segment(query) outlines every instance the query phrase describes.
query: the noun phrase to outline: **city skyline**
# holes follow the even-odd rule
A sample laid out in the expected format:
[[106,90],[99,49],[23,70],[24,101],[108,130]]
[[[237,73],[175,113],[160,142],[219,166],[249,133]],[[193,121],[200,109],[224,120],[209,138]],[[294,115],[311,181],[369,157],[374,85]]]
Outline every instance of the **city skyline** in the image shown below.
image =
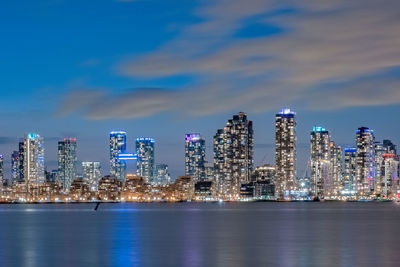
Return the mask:
[[[19,2],[26,7],[23,14],[18,3],[8,2],[3,5],[0,21],[7,26],[0,30],[4,40],[0,45],[3,63],[0,70],[2,74],[0,104],[1,112],[0,154],[4,154],[4,165],[8,175],[10,163],[9,155],[16,149],[15,143],[28,132],[40,133],[45,139],[46,158],[49,169],[57,169],[57,142],[66,137],[77,137],[80,142],[78,156],[80,161],[99,161],[107,173],[109,168],[106,143],[109,131],[121,129],[129,132],[128,147],[133,148],[135,137],[152,136],[157,142],[157,161],[168,164],[172,176],[178,176],[184,167],[182,136],[187,133],[200,133],[206,137],[206,158],[209,163],[212,159],[212,137],[221,124],[234,113],[244,110],[255,123],[255,164],[274,163],[274,151],[265,149],[274,146],[273,117],[276,111],[285,106],[293,108],[298,114],[298,173],[302,173],[309,153],[308,133],[315,124],[331,130],[338,145],[353,145],[353,130],[363,126],[378,129],[376,138],[380,140],[388,138],[400,144],[400,125],[391,121],[388,115],[400,113],[398,53],[397,2],[392,0],[378,1],[349,1],[339,0],[325,5],[317,2],[267,1],[230,1],[229,8],[225,9],[226,1],[170,1],[142,0],[138,1],[101,1],[95,8],[87,1],[81,1],[79,9],[67,1]],[[157,12],[149,12],[156,6]]]
[[[116,142],[122,142],[118,147],[122,144],[122,147],[116,151],[114,157],[123,167],[123,173],[120,179],[123,181],[128,173],[135,173],[146,178],[146,181],[152,179],[152,176],[142,175],[137,166],[139,163],[137,154],[138,148],[138,142],[148,142],[152,144],[152,165],[148,165],[153,169],[153,174],[155,175],[156,165],[166,165],[169,170],[170,168],[167,162],[171,162],[173,161],[162,162],[155,159],[158,154],[156,148],[159,145],[154,138],[146,137],[134,138],[134,144],[129,146],[128,141],[129,132],[118,130],[119,131],[114,130],[109,133],[109,146],[107,152],[109,156],[108,160],[104,165],[100,162],[92,158],[85,160],[83,160],[76,156],[79,152],[79,147],[77,147],[77,137],[60,138],[57,142],[56,153],[58,148],[58,158],[55,169],[56,171],[60,169],[60,144],[73,142],[75,146],[73,150],[73,157],[77,157],[75,164],[76,166],[80,166],[83,162],[98,162],[101,167],[103,176],[110,174],[111,170],[110,164],[112,164],[111,160],[112,136],[116,136],[120,138]],[[359,131],[365,129],[366,131],[374,134],[373,140],[371,144],[377,141],[390,142],[390,144],[396,146],[396,142],[393,142],[394,138],[387,137],[380,139],[376,139],[375,136],[375,131],[365,126],[358,127],[354,132],[356,136],[353,144],[345,144],[335,143],[331,137],[331,131],[315,124],[309,131],[308,134],[313,133],[326,132],[329,136],[324,146],[329,145],[329,155],[335,153],[332,149],[337,147],[341,151],[339,156],[344,158],[340,161],[345,169],[346,162],[346,150],[355,148],[356,150]],[[209,163],[215,166],[215,139],[218,134],[219,129],[214,137],[208,138],[199,133],[188,133],[183,136],[181,140],[184,150],[188,143],[188,140],[193,141],[190,139],[197,140],[204,140],[211,139],[212,145],[206,147],[204,152],[208,156],[204,158],[204,173],[206,168],[205,165]],[[313,173],[313,160],[312,147],[307,149],[303,149],[309,153],[304,157],[306,158],[302,167],[296,169],[297,173],[300,169],[302,173],[298,173],[294,176],[301,179],[307,175],[312,181]],[[7,162],[7,158],[2,153],[3,173],[3,177],[6,179],[19,179],[18,175],[14,176],[14,171],[11,167],[15,168],[12,162],[18,150],[14,150]],[[40,135],[36,133],[26,133],[25,139],[21,138],[19,140],[19,150],[23,144],[28,140],[36,138],[40,138],[42,146],[46,144],[46,140]],[[187,161],[185,150],[183,152],[180,159],[184,163],[182,169],[178,171],[176,175],[172,173],[171,177],[173,180],[179,176],[188,175],[185,165],[185,161]],[[288,108],[283,108],[282,110],[276,113],[276,117],[281,116],[285,116],[293,114],[298,115],[295,111]],[[255,164],[254,167],[259,167],[268,164],[274,165],[276,162],[276,157],[272,158],[272,160],[267,161],[264,156],[264,161],[260,163]],[[261,147],[267,153],[271,153],[275,154],[274,146],[278,143],[274,143],[271,147]],[[45,157],[44,166],[49,173],[53,171],[53,168],[49,168],[47,157]],[[73,167],[73,170],[78,169],[78,174],[83,175],[84,170],[80,167]],[[298,139],[297,126],[297,119],[295,116],[295,122],[294,126],[296,130],[295,140]],[[127,158],[123,160],[118,160],[120,154]],[[299,159],[295,149],[295,160]],[[241,113],[248,117],[247,113],[239,112],[239,117]],[[304,145],[310,146],[310,143],[306,144],[300,144],[300,147]],[[69,184],[73,180],[71,176],[69,179]],[[343,170],[343,174],[345,175],[347,171]],[[232,120],[228,120],[228,124],[231,123]],[[295,141],[296,145],[299,146],[299,144]],[[111,175],[116,176],[112,172]],[[279,143],[279,140],[274,140]],[[10,165],[8,168],[6,164]],[[47,156],[47,150],[45,150]],[[60,181],[65,179],[62,178]]]
[[397,246],[400,234],[400,83],[400,0],[34,0],[5,0],[0,3],[0,220],[1,235],[0,266],[324,266],[331,265],[356,266],[397,266],[400,260]]

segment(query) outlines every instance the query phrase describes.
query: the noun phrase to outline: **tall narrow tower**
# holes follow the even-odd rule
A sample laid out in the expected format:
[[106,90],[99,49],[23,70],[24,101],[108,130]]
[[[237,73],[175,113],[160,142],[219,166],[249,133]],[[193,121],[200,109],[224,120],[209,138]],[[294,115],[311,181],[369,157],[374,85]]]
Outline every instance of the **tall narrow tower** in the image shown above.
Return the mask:
[[357,148],[356,157],[356,178],[358,195],[362,196],[366,196],[371,194],[374,190],[375,176],[375,139],[373,130],[366,127],[361,127],[357,130],[356,137]]
[[76,138],[64,138],[64,140],[58,142],[58,170],[57,181],[61,183],[64,191],[68,191],[72,182],[76,178],[77,170],[77,143]]
[[195,182],[200,181],[205,181],[205,139],[201,137],[201,135],[197,133],[185,134],[185,176],[191,176]]
[[331,154],[331,150],[330,146],[331,138],[330,133],[325,128],[319,127],[313,127],[311,134],[310,150],[311,154],[311,191],[312,195],[316,197],[323,198],[333,193],[334,189],[334,184],[332,174]]
[[24,157],[23,161],[24,167],[24,180],[28,187],[28,191],[31,186],[33,186],[44,183],[45,179],[44,156],[44,142],[43,138],[39,135],[34,133],[30,133],[25,136],[24,143]]
[[126,161],[118,159],[118,155],[121,153],[125,153],[126,151],[126,132],[122,131],[111,131],[110,134],[110,174],[115,177],[120,181],[125,182],[126,178]]
[[142,176],[146,182],[147,183],[153,183],[154,169],[155,165],[154,152],[154,148],[155,140],[152,138],[147,137],[143,137],[141,138],[137,138],[136,141],[137,163],[137,174],[138,176]]
[[275,133],[276,147],[275,157],[276,161],[277,179],[276,192],[277,190],[278,197],[283,198],[284,196],[284,191],[289,190],[295,189],[296,181],[296,143],[297,139],[296,132],[296,112],[286,108],[277,114],[276,113],[275,124],[276,129]]

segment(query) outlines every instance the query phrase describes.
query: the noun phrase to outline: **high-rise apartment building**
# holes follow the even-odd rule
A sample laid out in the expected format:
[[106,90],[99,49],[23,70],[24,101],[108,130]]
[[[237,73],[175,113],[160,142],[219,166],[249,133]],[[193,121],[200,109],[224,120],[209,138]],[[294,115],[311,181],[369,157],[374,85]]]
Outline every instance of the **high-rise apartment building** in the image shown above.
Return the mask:
[[331,141],[330,144],[330,148],[331,160],[330,158],[332,169],[332,177],[334,186],[334,190],[333,194],[338,196],[343,189],[343,175],[342,158],[343,156],[342,151],[342,147],[335,144],[335,142]]
[[277,175],[277,179],[276,190],[278,197],[283,198],[285,191],[290,190],[294,190],[296,185],[296,143],[297,139],[296,130],[296,112],[286,108],[277,114],[276,113],[275,122],[275,136],[276,146],[275,155]]
[[357,130],[356,137],[357,150],[356,155],[356,165],[357,163],[356,172],[357,187],[358,195],[364,197],[369,196],[374,190],[375,180],[376,176],[375,171],[375,139],[373,130],[366,127],[361,127]]
[[24,182],[25,180],[24,169],[25,147],[25,142],[23,138],[19,143],[19,147],[18,154],[19,152],[18,159],[18,171],[19,173],[17,181],[20,182]]
[[155,165],[154,150],[155,139],[147,137],[143,137],[141,138],[137,138],[136,141],[137,164],[137,175],[143,177],[146,183],[153,183],[154,169]]
[[101,166],[100,162],[82,162],[83,178],[83,182],[88,185],[90,190],[93,191],[97,191],[98,185],[98,183],[101,178]]
[[17,151],[13,151],[13,152],[11,155],[11,182],[13,182],[18,181],[20,176],[19,167],[19,152]]
[[345,156],[344,154],[344,178],[343,176],[344,184],[344,191],[346,195],[355,195],[357,192],[357,182],[356,173],[357,163],[356,159],[357,149],[356,147],[348,147],[344,149]]
[[205,171],[205,139],[201,137],[201,135],[197,133],[185,134],[185,176],[191,176],[195,182],[202,181],[206,180]]
[[110,174],[115,177],[120,181],[126,182],[126,161],[124,160],[120,160],[118,156],[121,153],[125,153],[126,151],[126,132],[122,131],[111,131],[110,134]]
[[3,163],[4,165],[3,159],[3,155],[0,154],[0,188],[2,188],[3,184],[4,186],[6,182],[5,179],[4,174]]
[[241,183],[248,183],[251,179],[254,164],[253,155],[254,146],[253,127],[252,121],[247,119],[247,115],[243,112],[239,112],[239,114],[233,116],[233,119],[229,120],[224,128],[217,131],[217,133],[214,137],[214,167],[216,179],[218,183],[219,193],[223,198],[234,199],[239,198]]
[[45,179],[44,156],[44,139],[39,135],[34,133],[30,133],[25,136],[23,148],[24,153],[23,166],[24,180],[29,189],[32,186],[38,185],[44,183]]
[[64,140],[58,142],[58,166],[57,181],[61,183],[64,191],[68,191],[71,185],[72,181],[76,178],[77,172],[77,142],[76,138],[64,138]]
[[330,196],[334,191],[334,183],[332,174],[331,153],[331,137],[329,132],[325,128],[319,127],[313,127],[311,134],[311,145],[310,149],[311,155],[310,163],[311,167],[311,194],[315,197],[322,198]]

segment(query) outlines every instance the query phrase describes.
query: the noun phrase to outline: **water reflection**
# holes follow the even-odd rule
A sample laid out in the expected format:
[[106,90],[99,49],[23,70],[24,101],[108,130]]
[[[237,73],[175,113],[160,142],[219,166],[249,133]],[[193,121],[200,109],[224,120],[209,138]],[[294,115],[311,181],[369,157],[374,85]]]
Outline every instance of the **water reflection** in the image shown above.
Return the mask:
[[0,266],[24,266],[31,267],[54,266],[248,266],[384,266],[396,266],[400,260],[398,249],[400,206],[389,203],[235,203],[213,204],[187,203],[161,204],[102,204],[97,212],[93,211],[94,205],[0,205]]

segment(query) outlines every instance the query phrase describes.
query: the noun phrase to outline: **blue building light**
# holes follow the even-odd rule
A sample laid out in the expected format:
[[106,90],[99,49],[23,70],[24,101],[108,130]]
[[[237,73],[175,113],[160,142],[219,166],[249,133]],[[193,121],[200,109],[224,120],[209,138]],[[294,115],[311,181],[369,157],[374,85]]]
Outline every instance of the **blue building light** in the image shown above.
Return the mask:
[[313,127],[313,132],[321,132],[326,131],[326,129],[322,127],[316,126]]
[[28,135],[27,135],[29,139],[34,139],[40,137],[38,134],[32,133],[28,133]]
[[133,153],[119,153],[118,155],[118,159],[121,160],[137,160],[137,154]]
[[289,108],[285,108],[280,112],[279,113],[279,114],[284,115],[295,115],[296,113]]
[[189,134],[186,134],[185,137],[185,141],[191,142],[192,141],[197,141],[201,139],[201,137],[199,133],[193,133]]
[[356,152],[357,150],[357,148],[355,147],[347,147],[349,148],[345,148],[345,152]]
[[127,133],[124,131],[112,131],[111,130],[110,135],[123,135]]
[[153,138],[147,137],[142,137],[140,138],[136,138],[136,141],[140,142],[144,141],[148,141],[152,143],[156,142],[155,141]]

